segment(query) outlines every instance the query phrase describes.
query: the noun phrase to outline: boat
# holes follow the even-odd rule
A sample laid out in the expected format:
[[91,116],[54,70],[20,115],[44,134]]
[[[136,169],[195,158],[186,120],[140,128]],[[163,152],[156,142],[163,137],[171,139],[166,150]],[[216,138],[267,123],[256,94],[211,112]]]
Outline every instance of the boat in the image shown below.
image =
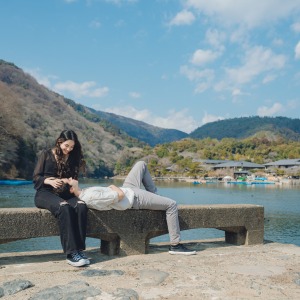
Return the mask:
[[236,184],[247,185],[251,185],[251,182],[245,181],[226,181],[227,184]]
[[205,183],[218,183],[219,181],[217,177],[205,177],[204,180],[205,178]]
[[269,181],[228,181],[225,183],[230,184],[235,184],[250,185],[256,185],[260,184],[258,185],[265,184],[275,184],[275,182]]
[[275,184],[275,182],[271,181],[252,181],[251,184]]
[[23,185],[32,184],[32,181],[26,180],[12,180],[7,179],[3,180],[0,180],[0,185]]

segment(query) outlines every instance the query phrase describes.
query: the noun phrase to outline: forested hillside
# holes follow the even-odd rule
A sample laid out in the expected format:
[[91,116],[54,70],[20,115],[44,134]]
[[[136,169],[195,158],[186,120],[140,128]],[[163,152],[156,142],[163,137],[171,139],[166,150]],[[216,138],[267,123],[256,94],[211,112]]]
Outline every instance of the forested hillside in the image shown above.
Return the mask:
[[277,136],[281,136],[289,140],[300,141],[300,119],[292,119],[284,117],[262,117],[254,116],[252,117],[246,117],[229,119],[212,122],[204,125],[198,128],[190,134],[191,138],[203,139],[208,137],[213,138],[220,140],[223,138],[232,138],[241,139],[250,137],[260,132],[268,132],[272,135]]
[[[170,176],[174,175],[189,176],[214,175],[208,173],[206,168],[199,163],[199,159],[226,160],[243,160],[260,164],[264,164],[270,162],[282,159],[300,158],[300,141],[287,140],[280,137],[275,138],[262,134],[258,137],[253,137],[245,139],[241,139],[225,138],[221,140],[208,138],[200,140],[187,138],[183,140],[156,146],[152,149],[149,149],[149,167],[152,173],[158,176]],[[300,169],[294,169],[295,175],[300,175]]]
[[[109,118],[104,118],[101,114],[49,90],[40,84],[32,77],[13,64],[0,60],[0,178],[22,178],[31,179],[33,170],[37,156],[42,149],[52,147],[56,138],[63,129],[72,129],[77,132],[82,144],[88,168],[87,176],[96,177],[111,176],[115,174],[125,174],[137,159],[142,159],[147,162],[152,173],[157,176],[168,175],[175,175],[194,176],[203,174],[207,171],[194,160],[205,159],[245,160],[261,164],[282,159],[300,157],[300,120],[281,117],[271,118],[249,117],[220,121],[207,124],[197,129],[190,135],[194,137],[181,139],[181,132],[169,130],[162,130],[158,127],[158,135],[160,139],[164,139],[164,134],[173,133],[181,140],[159,144],[153,147],[132,137],[127,134],[134,126],[139,127],[132,136],[141,136],[149,134],[148,138],[155,138],[156,127],[140,122],[114,115],[112,117],[119,122],[119,126],[110,122]],[[126,127],[127,133],[119,127]]]
[[63,129],[72,129],[77,132],[82,144],[88,167],[88,176],[112,176],[115,164],[118,160],[129,161],[140,155],[142,143],[117,130],[109,130],[94,120],[91,112],[83,110],[81,115],[65,101],[63,96],[57,94],[38,84],[34,78],[24,72],[13,64],[0,60],[0,178],[31,178],[37,154],[43,149],[52,147],[56,138]]

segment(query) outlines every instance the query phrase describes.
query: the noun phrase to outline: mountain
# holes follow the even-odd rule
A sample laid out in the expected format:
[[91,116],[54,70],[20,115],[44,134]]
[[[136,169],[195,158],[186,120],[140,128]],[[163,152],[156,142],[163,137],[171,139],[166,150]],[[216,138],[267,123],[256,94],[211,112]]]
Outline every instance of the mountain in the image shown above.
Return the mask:
[[147,143],[151,146],[153,146],[178,140],[188,137],[187,133],[174,129],[166,129],[150,125],[146,123],[129,118],[110,113],[89,109],[103,119],[108,121],[124,131],[130,136],[131,136]]
[[43,149],[53,147],[55,140],[63,129],[73,129],[78,135],[82,145],[90,176],[111,176],[116,162],[120,160],[129,160],[140,156],[144,144],[111,126],[101,127],[101,123],[94,121],[99,117],[83,106],[80,114],[72,107],[64,97],[37,83],[35,79],[13,64],[0,60],[0,178],[31,178],[37,155]]
[[[209,123],[197,129],[189,135],[177,130],[160,128],[138,121],[108,113],[97,111],[79,104],[56,93],[39,84],[35,79],[13,64],[0,60],[0,178],[31,178],[37,156],[42,149],[53,147],[56,138],[63,129],[73,129],[78,135],[82,145],[88,168],[87,176],[101,177],[113,175],[114,170],[118,170],[118,174],[126,172],[126,168],[130,167],[135,160],[154,156],[153,167],[160,163],[170,151],[172,157],[168,160],[173,162],[181,157],[175,155],[177,151],[181,153],[187,150],[189,142],[182,138],[188,137],[196,139],[215,138],[220,140],[226,137],[241,139],[252,137],[259,137],[255,140],[284,140],[300,141],[300,120],[281,117],[272,118],[268,117],[254,117],[230,119]],[[206,149],[202,147],[200,152],[191,144],[191,152],[201,155]],[[172,152],[168,148],[171,141],[179,143]],[[146,142],[150,145],[163,144],[151,149],[146,147]]]
[[117,131],[121,134],[124,133],[127,135],[153,146],[178,140],[188,137],[188,134],[178,130],[174,129],[166,129],[150,125],[146,123],[122,116],[116,115],[116,114],[99,111],[93,109],[77,103],[70,99],[64,98],[65,102],[69,105],[73,107],[77,112],[90,120],[94,122],[99,122],[102,126],[108,130]]
[[300,119],[293,119],[285,117],[265,117],[253,116],[251,117],[246,117],[221,120],[205,124],[193,131],[190,135],[191,138],[202,139],[210,137],[220,140],[224,138],[231,138],[242,139],[264,133],[264,134],[274,138],[278,136],[288,140],[300,141]]

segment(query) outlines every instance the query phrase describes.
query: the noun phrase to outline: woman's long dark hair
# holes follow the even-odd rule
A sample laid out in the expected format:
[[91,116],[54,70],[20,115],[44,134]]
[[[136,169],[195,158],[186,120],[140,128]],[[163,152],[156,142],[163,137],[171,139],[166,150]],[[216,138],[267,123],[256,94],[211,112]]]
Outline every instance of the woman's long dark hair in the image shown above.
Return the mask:
[[[85,162],[83,158],[82,150],[81,145],[75,132],[71,130],[64,130],[57,139],[55,145],[54,151],[57,159],[58,173],[59,178],[67,178],[71,177],[78,180],[79,172],[81,171],[85,172]],[[74,148],[69,154],[68,160],[64,162],[64,155],[60,147],[61,144],[68,140],[74,141]]]

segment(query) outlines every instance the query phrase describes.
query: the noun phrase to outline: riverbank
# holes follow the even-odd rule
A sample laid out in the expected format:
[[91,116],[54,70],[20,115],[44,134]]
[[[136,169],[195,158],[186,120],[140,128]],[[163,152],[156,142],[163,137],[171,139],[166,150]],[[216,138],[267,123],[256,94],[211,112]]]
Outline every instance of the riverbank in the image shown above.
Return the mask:
[[[181,176],[164,176],[162,177],[153,177],[154,181],[179,182],[184,182],[197,184],[214,183],[222,183],[226,184],[231,181],[235,181],[233,179],[229,180],[225,178],[209,177],[208,179],[206,178],[196,178]],[[281,186],[300,186],[300,179],[293,179],[281,177],[266,176],[266,178],[265,182],[260,180],[256,182],[262,184],[273,184]],[[125,176],[118,176],[120,175],[110,178],[113,179],[119,180],[123,180],[127,177]],[[255,180],[249,180],[251,181],[247,181],[250,183],[254,181],[255,183]]]
[[247,246],[234,246],[227,244],[222,240],[209,240],[190,243],[189,247],[197,251],[197,255],[191,256],[168,255],[168,247],[164,244],[151,245],[149,254],[123,257],[111,257],[100,254],[98,249],[90,249],[86,252],[91,260],[90,267],[76,268],[68,265],[60,251],[52,251],[0,254],[0,298],[2,287],[3,294],[18,288],[22,290],[12,295],[4,295],[1,299],[54,299],[88,299],[134,299],[270,299],[298,299],[300,291],[300,247],[294,245],[274,243],[267,243],[263,245]]
[[[222,178],[208,178],[210,179],[201,178],[197,179],[188,177],[155,177],[154,180],[157,181],[174,181],[192,183],[196,184],[215,183],[222,183],[226,184],[232,182],[238,182],[242,183],[244,181],[239,181],[229,180]],[[266,181],[255,180],[251,180],[245,181],[245,183],[254,184],[254,183],[261,184],[273,184],[283,186],[300,186],[300,180],[298,179],[281,178],[277,177],[276,178],[272,177],[266,177]]]

